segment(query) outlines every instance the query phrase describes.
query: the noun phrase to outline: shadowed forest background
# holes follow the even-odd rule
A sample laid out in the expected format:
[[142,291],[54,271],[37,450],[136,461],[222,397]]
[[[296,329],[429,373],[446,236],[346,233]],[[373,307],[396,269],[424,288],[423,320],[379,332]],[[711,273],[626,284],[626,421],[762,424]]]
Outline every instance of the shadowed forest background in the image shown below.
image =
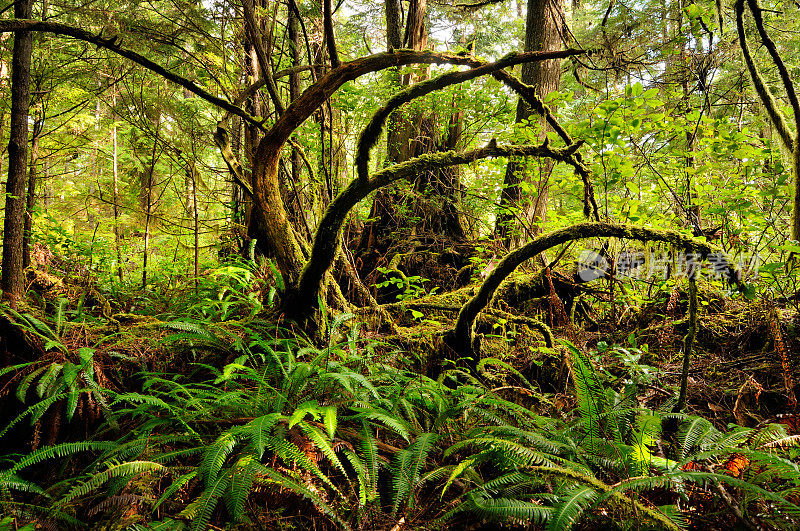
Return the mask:
[[0,3],[0,168],[4,181],[0,319],[0,529],[370,529],[797,529],[800,525],[800,420],[796,395],[800,346],[800,99],[800,4],[775,0],[453,0],[274,0],[103,2],[22,0]]

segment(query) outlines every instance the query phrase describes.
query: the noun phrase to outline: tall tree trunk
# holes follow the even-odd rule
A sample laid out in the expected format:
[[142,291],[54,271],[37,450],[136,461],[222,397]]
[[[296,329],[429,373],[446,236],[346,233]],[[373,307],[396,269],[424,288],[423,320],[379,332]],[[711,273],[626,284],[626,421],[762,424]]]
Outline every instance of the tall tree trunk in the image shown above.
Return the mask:
[[114,113],[112,117],[114,124],[112,127],[112,182],[113,204],[114,228],[115,246],[117,261],[117,274],[121,283],[123,280],[123,269],[121,247],[121,240],[119,222],[120,213],[119,200],[119,189],[118,185],[119,181],[118,164],[118,144],[116,119],[116,88],[113,97]]
[[161,122],[161,116],[159,111],[156,118],[156,124],[150,161],[145,171],[146,185],[147,194],[146,192],[145,218],[142,281],[142,289],[146,290],[147,286],[149,251],[151,235],[151,229],[154,206],[153,196],[154,178],[155,169],[158,158],[158,147]]
[[[21,31],[14,34],[14,49],[12,59],[11,117],[9,145],[9,164],[6,197],[3,243],[2,278],[3,297],[13,302],[24,295],[23,251],[24,213],[26,200],[25,196],[27,177],[28,118],[30,99],[30,72],[32,48],[32,34],[27,31]],[[19,0],[15,3],[14,14],[17,19],[31,19],[32,0]]]
[[[290,53],[293,67],[299,67],[302,63],[302,45],[299,20],[294,10],[289,7],[287,25]],[[302,167],[302,163],[301,156],[298,149],[292,147],[291,158],[291,177],[292,183],[299,183]],[[294,101],[300,96],[301,90],[301,82],[299,72],[293,72],[289,77],[289,91],[290,101]]]
[[199,291],[199,211],[197,199],[198,172],[193,158],[186,161],[186,182],[188,190],[187,199],[187,212],[191,217],[193,224],[193,228],[194,266],[194,285],[196,295]]
[[[383,255],[385,250],[382,245],[390,242],[380,242],[379,237],[386,238],[400,225],[399,207],[408,199],[392,190],[379,190],[376,194],[369,217],[372,221],[365,226],[356,253],[363,256],[363,262],[366,266],[361,272],[367,274],[371,273],[373,260],[363,255]],[[397,49],[404,47],[417,50],[427,49],[427,31],[425,27],[427,0],[410,0],[407,19],[404,32],[402,25],[401,6],[399,0],[386,0],[385,9],[387,28],[387,49]],[[416,140],[421,138],[421,122],[423,117],[420,112],[403,108],[391,114],[387,127],[387,148],[386,165],[396,164],[409,159],[418,148]],[[407,86],[420,79],[420,75],[408,73],[401,76],[397,75],[394,80],[400,86]]]
[[[380,227],[389,226],[394,217],[393,200],[390,191],[381,189],[376,192],[369,215],[370,222],[366,223],[357,246],[356,254],[361,255],[375,248]],[[400,0],[385,0],[385,14],[387,30],[387,50],[399,49],[403,47],[403,24]],[[399,125],[401,113],[395,112],[390,115],[387,127],[387,163],[396,163],[402,161],[400,153],[402,146],[401,133]],[[400,85],[400,76],[397,69],[389,69],[392,84]],[[362,269],[359,273],[370,273]]]
[[33,225],[33,209],[35,205],[37,176],[37,172],[39,161],[39,144],[44,122],[41,118],[34,121],[33,132],[31,142],[31,154],[27,188],[23,238],[23,268],[27,268],[30,264],[30,243]]
[[[549,188],[549,179],[553,164],[548,158],[539,164],[537,176],[531,175],[524,162],[512,158],[507,165],[503,189],[500,199],[500,210],[497,215],[495,233],[508,248],[516,248],[527,239],[523,234],[527,231],[531,237],[538,234],[545,218]],[[524,51],[542,50],[561,50],[564,10],[563,0],[529,0],[526,18],[526,29]],[[537,93],[541,99],[559,88],[561,73],[561,60],[550,60],[538,62],[522,64],[522,82],[537,87]],[[517,105],[516,122],[520,123],[534,115],[534,111],[520,98]],[[537,198],[532,201],[526,198],[521,185],[522,181],[534,184],[537,191]],[[545,136],[548,128],[544,120],[539,120],[542,127],[541,139]]]

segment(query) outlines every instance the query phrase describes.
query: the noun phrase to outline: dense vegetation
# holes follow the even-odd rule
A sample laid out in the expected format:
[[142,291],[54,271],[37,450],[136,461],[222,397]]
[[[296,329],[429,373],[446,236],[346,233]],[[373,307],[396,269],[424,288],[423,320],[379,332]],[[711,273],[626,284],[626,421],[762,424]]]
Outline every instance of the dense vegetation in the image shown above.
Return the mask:
[[284,0],[97,2],[19,0],[0,11],[0,166],[6,171],[0,318],[0,529],[663,529],[797,529],[800,525],[800,464],[796,353],[800,351],[800,107],[795,84],[800,68],[800,6],[779,0],[595,2],[485,0],[473,2]]

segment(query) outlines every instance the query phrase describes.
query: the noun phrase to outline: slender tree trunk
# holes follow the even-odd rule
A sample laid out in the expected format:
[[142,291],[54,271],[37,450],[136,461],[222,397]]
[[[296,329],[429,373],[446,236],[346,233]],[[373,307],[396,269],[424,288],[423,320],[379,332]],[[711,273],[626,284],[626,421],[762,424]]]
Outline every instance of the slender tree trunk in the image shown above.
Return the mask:
[[[512,158],[507,165],[504,186],[500,199],[500,210],[497,216],[495,233],[508,248],[515,248],[522,244],[527,238],[521,234],[527,231],[531,237],[537,235],[545,219],[549,189],[549,178],[554,164],[549,159],[542,161],[538,168],[538,176],[530,175],[525,163]],[[558,50],[562,48],[562,38],[564,5],[562,0],[529,0],[526,18],[526,30],[524,51],[546,50]],[[533,63],[523,64],[521,77],[523,82],[537,87],[537,93],[541,99],[559,88],[561,73],[560,60],[550,60]],[[534,111],[520,98],[517,105],[516,122],[520,123],[534,115]],[[532,183],[537,191],[536,199],[532,201],[527,199],[520,184],[524,181]],[[539,120],[543,130],[541,136],[542,140],[548,129],[544,120]]]
[[120,282],[123,282],[123,270],[119,221],[120,214],[119,201],[119,195],[118,148],[118,144],[116,118],[116,90],[112,96],[113,107],[114,106],[112,117],[114,121],[112,128],[112,183],[113,205],[115,248],[117,261],[117,274]]
[[[9,157],[9,166],[6,193],[3,245],[2,276],[3,297],[13,302],[24,295],[23,251],[22,247],[24,230],[25,192],[27,177],[28,120],[30,91],[30,72],[32,48],[32,34],[26,30],[14,33],[14,49],[12,59],[11,116],[10,136],[8,149]],[[19,0],[15,3],[14,14],[16,19],[27,19],[31,17],[32,0]]]
[[[362,259],[364,266],[360,272],[364,277],[374,271],[375,261],[385,254],[386,247],[392,243],[386,239],[402,225],[402,204],[408,202],[408,198],[394,190],[379,190],[375,195],[369,217],[372,221],[364,227],[356,252]],[[387,152],[385,165],[400,163],[426,150],[420,148],[421,143],[425,144],[430,152],[430,139],[422,127],[433,129],[430,116],[426,117],[419,111],[402,108],[391,114],[387,127]],[[427,7],[427,0],[410,0],[406,24],[403,33],[400,1],[394,0],[386,0],[385,4],[387,28],[387,49],[396,49],[404,47],[416,50],[423,50],[427,48],[428,37],[425,22]],[[407,86],[427,77],[428,68],[422,74],[410,73],[395,77],[395,81],[401,86]]]
[[[380,227],[385,227],[389,225],[394,217],[393,201],[390,190],[377,190],[368,218],[374,220],[365,224],[356,251],[356,255],[362,255],[375,248]],[[385,0],[385,14],[387,30],[387,50],[400,49],[403,45],[403,24],[400,0]],[[387,127],[387,163],[396,163],[401,161],[401,155],[402,143],[399,124],[401,113],[395,112],[390,115]],[[389,69],[392,84],[400,85],[400,77],[397,69]],[[361,273],[370,273],[362,269]]]
[[[288,8],[288,20],[287,24],[290,52],[293,67],[299,67],[302,63],[302,44],[300,32],[299,20],[293,9]],[[298,149],[292,148],[291,157],[291,178],[293,183],[299,183],[302,169],[302,161]],[[289,75],[289,89],[290,101],[294,101],[300,96],[301,90],[301,83],[299,73],[295,72]]]
[[187,184],[189,188],[189,194],[187,194],[187,201],[189,204],[189,213],[192,217],[193,222],[194,252],[194,279],[195,293],[199,293],[199,211],[197,201],[197,188],[198,178],[196,166],[193,159],[186,162],[186,172]]
[[39,119],[34,123],[33,132],[31,143],[31,154],[27,188],[23,238],[23,268],[27,268],[30,264],[30,241],[32,233],[33,223],[33,209],[35,205],[35,200],[37,177],[37,172],[39,161],[39,147],[41,132],[43,128],[43,120]]
[[142,285],[142,289],[146,291],[147,285],[149,248],[151,233],[151,225],[153,209],[153,196],[154,176],[157,159],[157,153],[159,136],[161,121],[161,116],[159,111],[156,118],[156,125],[150,162],[146,171],[146,184],[147,190],[146,197],[144,243],[143,256]]

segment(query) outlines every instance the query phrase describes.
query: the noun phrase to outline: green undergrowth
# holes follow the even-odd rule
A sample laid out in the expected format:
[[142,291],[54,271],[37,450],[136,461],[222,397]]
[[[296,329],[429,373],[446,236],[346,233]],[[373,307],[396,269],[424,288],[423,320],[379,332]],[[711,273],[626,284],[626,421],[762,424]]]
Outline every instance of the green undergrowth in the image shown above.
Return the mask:
[[[469,372],[449,353],[442,354],[441,332],[467,291],[402,303],[389,309],[404,316],[399,337],[381,338],[352,313],[326,314],[325,335],[313,342],[289,326],[267,316],[282,281],[269,265],[246,261],[212,270],[205,281],[178,287],[184,298],[170,306],[166,293],[142,298],[139,306],[108,312],[85,297],[63,296],[32,307],[0,307],[4,336],[13,358],[0,372],[0,510],[0,529],[262,529],[428,529],[455,528],[566,529],[795,528],[800,524],[798,451],[791,425],[759,422],[746,427],[673,411],[677,390],[656,350],[681,337],[685,295],[679,286],[667,286],[656,304],[641,306],[658,328],[639,327],[640,314],[620,318],[636,323],[636,334],[622,326],[606,340],[574,342],[552,338],[569,334],[569,327],[550,328],[533,318],[517,318],[495,308],[487,312],[476,328],[483,340],[482,357]],[[700,344],[716,323],[720,328],[747,323],[754,327],[770,313],[756,303],[723,301],[702,305]],[[444,360],[430,372],[430,358]],[[733,311],[728,321],[713,317]]]
[[[226,529],[354,529],[389,528],[402,520],[409,528],[430,529],[479,523],[489,530],[501,524],[510,528],[635,527],[676,529],[688,526],[736,526],[746,522],[790,529],[797,525],[800,509],[795,503],[800,479],[793,437],[779,424],[721,429],[702,417],[672,413],[670,400],[657,410],[640,408],[639,399],[654,376],[632,350],[616,353],[627,360],[624,378],[605,372],[589,354],[564,340],[551,350],[568,361],[576,407],[558,410],[557,396],[543,391],[531,376],[498,357],[484,357],[475,374],[447,367],[437,381],[418,374],[414,357],[362,332],[352,315],[342,314],[330,321],[326,341],[312,344],[290,330],[256,318],[220,324],[180,318],[159,322],[158,347],[185,361],[180,373],[146,364],[123,386],[115,377],[114,365],[102,362],[93,346],[75,349],[60,340],[60,326],[6,308],[5,313],[43,342],[48,357],[3,369],[4,400],[17,402],[19,411],[0,431],[5,453],[0,461],[0,499],[5,527],[31,525],[62,529],[206,529],[209,524]],[[42,423],[61,423],[59,438],[11,450],[8,437],[47,429]],[[728,464],[735,458],[746,459],[748,465],[735,469]],[[733,513],[723,499],[737,507]]]

